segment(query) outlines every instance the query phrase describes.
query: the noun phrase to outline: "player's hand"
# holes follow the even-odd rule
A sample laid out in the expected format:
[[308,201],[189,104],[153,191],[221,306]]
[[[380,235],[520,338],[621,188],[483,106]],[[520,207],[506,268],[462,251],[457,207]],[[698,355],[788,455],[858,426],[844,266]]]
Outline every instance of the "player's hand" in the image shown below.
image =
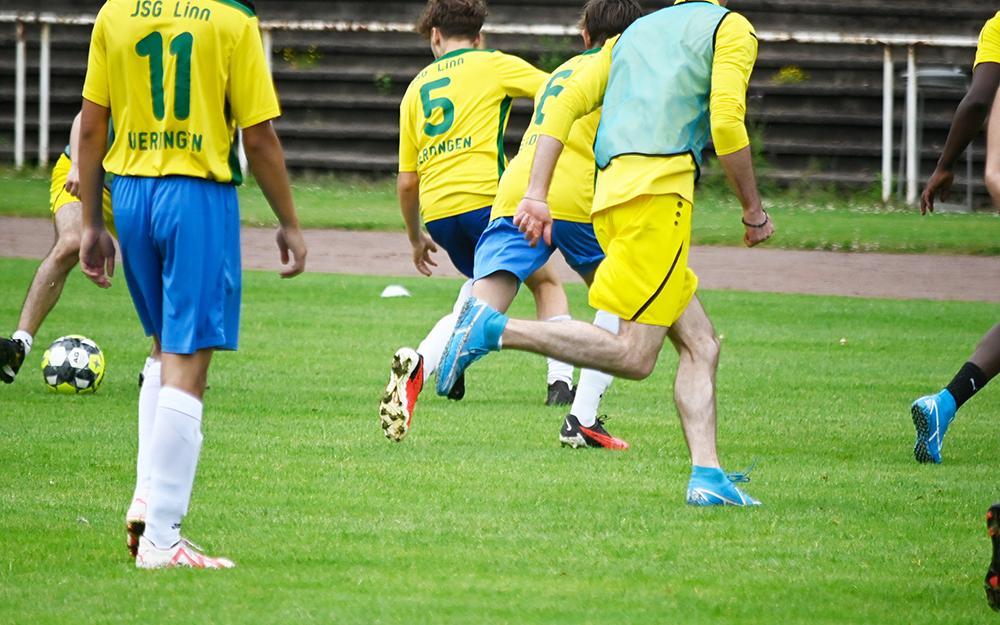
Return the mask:
[[71,165],[71,166],[66,178],[65,189],[71,195],[76,198],[80,198],[80,171],[75,163]]
[[411,242],[413,253],[413,262],[417,270],[423,275],[428,277],[432,275],[431,267],[436,267],[438,266],[430,254],[438,252],[438,248],[430,236],[426,233],[421,231],[417,240]]
[[102,288],[109,288],[111,284],[110,278],[114,276],[116,252],[113,239],[106,228],[95,229],[84,228],[82,233],[80,249],[80,264],[85,275],[98,286]]
[[535,247],[541,239],[547,245],[551,246],[552,236],[553,219],[547,203],[526,197],[521,200],[514,218],[514,223],[525,236],[531,247]]
[[281,264],[287,267],[280,272],[280,276],[285,279],[292,278],[304,272],[306,264],[307,248],[301,229],[297,226],[291,227],[279,226],[276,235],[276,239],[280,254]]
[[745,211],[743,217],[743,222],[745,229],[744,237],[743,239],[746,246],[752,248],[766,241],[772,237],[775,231],[774,223],[769,214],[762,209],[757,209],[750,211]]
[[923,192],[921,199],[921,214],[925,215],[929,212],[933,212],[935,198],[946,200],[954,182],[954,174],[949,171],[936,168],[929,180]]

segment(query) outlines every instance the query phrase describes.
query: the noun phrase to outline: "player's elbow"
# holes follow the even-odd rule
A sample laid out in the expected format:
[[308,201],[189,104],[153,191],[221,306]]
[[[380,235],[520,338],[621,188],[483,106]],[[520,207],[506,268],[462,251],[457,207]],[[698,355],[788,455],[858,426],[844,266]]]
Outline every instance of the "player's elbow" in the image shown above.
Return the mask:
[[417,192],[419,188],[419,176],[414,172],[399,172],[397,179],[397,190],[400,195],[407,194],[412,194]]

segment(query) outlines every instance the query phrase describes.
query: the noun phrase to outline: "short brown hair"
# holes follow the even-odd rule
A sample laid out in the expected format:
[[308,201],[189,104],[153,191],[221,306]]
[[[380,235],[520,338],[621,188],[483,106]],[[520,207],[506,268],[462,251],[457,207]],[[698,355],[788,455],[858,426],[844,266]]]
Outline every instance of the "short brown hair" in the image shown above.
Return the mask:
[[636,0],[587,0],[580,21],[580,27],[588,32],[593,42],[597,45],[623,32],[636,20],[643,16],[643,11]]
[[432,28],[438,28],[445,37],[463,37],[474,39],[479,36],[486,18],[488,11],[485,0],[428,0],[427,6],[416,24],[417,32],[426,38],[430,38]]

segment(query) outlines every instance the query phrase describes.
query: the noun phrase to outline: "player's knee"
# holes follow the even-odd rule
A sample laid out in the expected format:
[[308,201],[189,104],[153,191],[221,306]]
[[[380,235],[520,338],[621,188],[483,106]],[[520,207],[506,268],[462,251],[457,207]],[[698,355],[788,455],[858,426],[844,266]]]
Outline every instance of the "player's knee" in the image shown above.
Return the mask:
[[80,238],[78,234],[63,234],[60,235],[51,253],[52,258],[59,267],[66,269],[71,269],[79,261],[80,243]]
[[714,367],[718,364],[721,351],[721,343],[715,334],[706,334],[696,338],[687,346],[692,356],[696,361],[710,364]]
[[985,182],[989,193],[994,197],[1000,196],[1000,168],[988,168],[985,174]]
[[621,366],[621,371],[622,377],[633,380],[643,380],[649,377],[655,369],[657,358],[657,353],[642,349],[638,346],[632,345],[630,341],[620,340],[621,350],[619,354]]

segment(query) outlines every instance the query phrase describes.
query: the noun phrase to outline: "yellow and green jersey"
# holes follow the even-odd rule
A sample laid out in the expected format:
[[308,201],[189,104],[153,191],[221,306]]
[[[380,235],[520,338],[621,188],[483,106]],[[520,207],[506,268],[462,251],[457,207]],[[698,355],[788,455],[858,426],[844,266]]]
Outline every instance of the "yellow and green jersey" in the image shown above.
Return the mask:
[[[595,170],[594,143],[600,119],[600,111],[594,111],[573,123],[552,180],[548,197],[549,208],[554,219],[582,223],[590,223],[593,203]],[[564,84],[575,73],[597,58],[602,48],[596,48],[571,59],[555,70],[537,94],[531,123],[521,143],[518,154],[511,161],[500,183],[491,218],[514,216],[527,188],[539,136],[545,120],[547,107],[553,104],[564,90]]]
[[974,66],[977,66],[982,63],[1000,63],[1000,11],[996,15],[987,22],[981,32]]
[[493,205],[500,178],[507,166],[503,140],[513,99],[533,96],[548,76],[521,59],[492,50],[463,49],[444,55],[420,72],[407,89],[400,108],[399,171],[418,173],[421,214],[425,222],[449,217]]
[[108,0],[101,9],[94,28],[83,97],[110,110],[115,123],[115,139],[103,163],[106,171],[118,175],[153,177],[176,175],[240,184],[242,178],[236,153],[235,130],[250,127],[280,117],[280,108],[264,54],[258,22],[252,3],[246,0],[159,1],[141,0]]
[[[719,26],[715,38],[709,106],[711,114],[711,131],[717,155],[728,155],[749,146],[749,140],[745,125],[746,94],[758,50],[756,35],[750,22],[737,13],[731,13]],[[615,157],[605,169],[599,172],[592,213],[626,203],[639,196],[676,194],[693,203],[696,165],[691,155],[665,156],[627,155]],[[566,143],[575,121],[601,107],[611,72],[613,52],[620,35],[608,41],[594,59],[578,70],[567,81],[561,96],[547,108],[545,119],[539,132]],[[705,0],[717,5],[719,0]],[[689,0],[676,0],[678,4]]]

